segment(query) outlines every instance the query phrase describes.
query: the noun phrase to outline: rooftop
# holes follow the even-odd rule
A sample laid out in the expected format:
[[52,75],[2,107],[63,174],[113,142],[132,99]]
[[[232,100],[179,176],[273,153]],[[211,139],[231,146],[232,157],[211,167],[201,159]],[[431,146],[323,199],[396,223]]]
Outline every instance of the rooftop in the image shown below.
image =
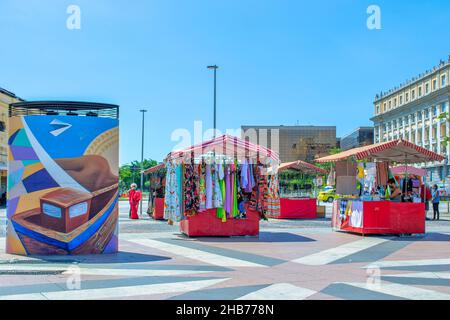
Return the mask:
[[413,78],[406,81],[400,85],[393,88],[387,91],[381,92],[375,96],[375,103],[383,99],[395,94],[409,86],[413,85],[423,80],[441,69],[445,68],[449,66],[450,66],[450,54],[447,61],[441,60],[438,65],[435,66],[431,69],[424,72]]

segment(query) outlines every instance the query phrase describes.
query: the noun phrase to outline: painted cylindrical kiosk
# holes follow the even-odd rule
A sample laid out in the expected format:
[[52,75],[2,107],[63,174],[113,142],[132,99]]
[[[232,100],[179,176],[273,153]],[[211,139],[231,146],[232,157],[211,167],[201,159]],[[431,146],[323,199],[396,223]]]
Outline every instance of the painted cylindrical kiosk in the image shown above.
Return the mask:
[[118,105],[80,102],[63,102],[45,101],[43,102],[22,102],[10,105],[9,114],[8,187],[6,253],[23,255],[77,255],[113,253],[118,252],[118,156],[119,134],[118,121],[119,109]]

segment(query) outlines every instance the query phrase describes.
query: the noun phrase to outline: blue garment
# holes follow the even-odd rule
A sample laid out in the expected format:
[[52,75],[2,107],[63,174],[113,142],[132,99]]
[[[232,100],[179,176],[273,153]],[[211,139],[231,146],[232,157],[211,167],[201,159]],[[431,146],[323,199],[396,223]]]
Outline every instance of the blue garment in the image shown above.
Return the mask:
[[433,190],[432,193],[432,203],[440,203],[440,195],[438,190]]

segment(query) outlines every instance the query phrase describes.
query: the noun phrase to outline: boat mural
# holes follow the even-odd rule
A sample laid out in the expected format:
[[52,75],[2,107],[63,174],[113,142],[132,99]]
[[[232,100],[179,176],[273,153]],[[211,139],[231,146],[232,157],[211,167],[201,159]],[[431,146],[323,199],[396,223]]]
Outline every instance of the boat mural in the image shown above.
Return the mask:
[[16,116],[10,118],[9,139],[9,162],[7,215],[8,219],[6,249],[8,253],[27,255],[75,255],[113,253],[118,251],[118,120],[109,118],[42,115],[36,116]]

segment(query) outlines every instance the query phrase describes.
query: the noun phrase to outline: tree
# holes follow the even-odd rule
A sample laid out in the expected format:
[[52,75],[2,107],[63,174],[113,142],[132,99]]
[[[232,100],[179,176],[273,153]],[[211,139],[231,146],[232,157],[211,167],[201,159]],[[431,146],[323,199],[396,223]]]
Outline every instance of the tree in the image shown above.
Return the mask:
[[[132,183],[136,183],[140,188],[141,178],[141,162],[136,160],[128,164],[122,165],[119,169],[119,187],[122,193],[129,189],[129,188]],[[144,159],[143,166],[144,170],[148,169],[159,164],[156,160],[148,159]],[[144,188],[149,185],[146,181],[146,177],[144,174]]]

